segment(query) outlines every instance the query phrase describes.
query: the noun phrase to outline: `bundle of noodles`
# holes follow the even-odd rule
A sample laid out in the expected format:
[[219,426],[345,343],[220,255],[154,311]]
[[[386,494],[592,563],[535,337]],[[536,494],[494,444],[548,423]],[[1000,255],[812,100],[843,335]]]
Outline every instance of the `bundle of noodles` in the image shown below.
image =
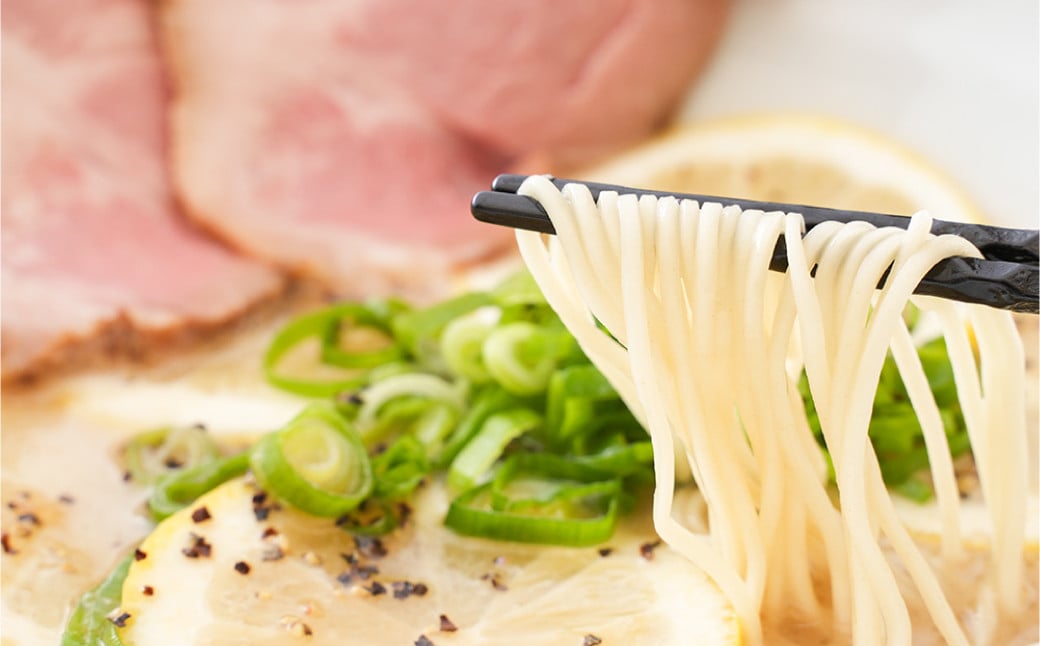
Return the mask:
[[[937,262],[949,256],[979,256],[964,238],[931,235],[928,214],[915,215],[906,230],[836,222],[816,227],[803,238],[804,223],[798,214],[752,212],[713,204],[603,193],[596,204],[585,186],[571,185],[560,192],[544,178],[532,177],[520,190],[543,203],[558,234],[554,239],[519,231],[522,256],[549,300],[588,354],[645,424],[654,444],[656,479],[653,520],[661,537],[707,572],[735,605],[748,643],[783,640],[902,644],[940,638],[945,644],[1007,643],[1035,611],[1036,583],[1023,566],[1028,465],[1022,344],[1008,313],[911,296],[922,276]],[[940,555],[928,555],[900,522],[867,433],[880,370],[891,350],[924,433],[942,526]],[[962,545],[961,502],[939,411],[901,314],[909,301],[935,314],[945,336],[977,468],[991,542],[983,580],[966,593],[950,584],[969,559]],[[685,457],[706,503],[710,534],[694,532],[673,507],[676,455]],[[804,369],[833,463],[836,491],[828,485],[826,464],[810,430],[797,386]],[[767,264],[779,239],[786,243],[790,267],[786,274],[769,273]]]

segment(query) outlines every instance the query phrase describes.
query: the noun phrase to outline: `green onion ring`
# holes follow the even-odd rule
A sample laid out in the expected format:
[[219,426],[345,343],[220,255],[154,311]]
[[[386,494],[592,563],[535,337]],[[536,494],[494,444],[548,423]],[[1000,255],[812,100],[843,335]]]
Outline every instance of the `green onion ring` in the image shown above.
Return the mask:
[[429,471],[429,463],[424,445],[413,436],[404,435],[382,453],[375,456],[371,459],[374,482],[374,495],[381,499],[392,500],[399,500],[412,493]]
[[431,355],[436,347],[435,341],[439,336],[446,325],[452,321],[481,307],[494,304],[491,296],[484,292],[471,292],[437,304],[426,309],[407,312],[395,316],[391,322],[394,335],[403,347],[413,355],[421,360],[428,361],[432,359]]
[[457,375],[475,384],[480,384],[489,381],[491,377],[483,358],[483,346],[494,325],[475,316],[457,318],[446,326],[441,337],[440,346],[442,356],[450,369]]
[[508,391],[521,396],[541,393],[545,390],[556,366],[556,357],[554,353],[542,351],[547,349],[541,329],[532,323],[520,321],[499,327],[489,334],[483,345],[484,360],[487,370],[495,381]]
[[[184,427],[162,428],[141,433],[130,439],[125,448],[124,455],[127,470],[133,481],[142,484],[151,484],[161,477],[178,470],[190,469],[201,464],[215,459],[218,455],[216,444],[207,431],[197,425]],[[176,459],[176,466],[171,466],[167,463],[172,459]]]
[[313,404],[282,429],[261,439],[251,450],[250,466],[260,486],[280,500],[312,515],[323,517],[338,517],[356,508],[373,490],[373,473],[365,448],[357,431],[329,405]]
[[380,408],[390,400],[404,396],[417,396],[448,404],[458,411],[464,406],[466,383],[453,384],[442,378],[435,375],[412,372],[391,376],[372,384],[359,393],[362,403],[355,421],[360,429],[366,429],[375,425]]
[[598,544],[610,538],[615,528],[618,510],[618,495],[610,496],[603,514],[590,518],[559,518],[485,509],[474,505],[477,498],[488,495],[492,482],[464,493],[451,503],[444,524],[460,534],[507,541],[580,547]]
[[[327,364],[345,368],[363,369],[371,368],[404,358],[404,350],[394,341],[390,321],[394,313],[406,311],[407,307],[395,301],[390,303],[373,303],[365,305],[356,303],[350,303],[336,306],[337,316],[329,321],[322,339],[322,360]],[[343,332],[341,324],[345,321],[350,321],[354,327],[365,327],[377,330],[394,342],[383,348],[364,352],[345,351],[339,347],[339,340]]]
[[150,514],[156,521],[162,520],[189,505],[202,495],[229,480],[244,474],[249,468],[249,455],[247,451],[237,455],[213,460],[179,472],[172,473],[159,479],[155,484],[147,503]]
[[[357,388],[367,383],[364,375],[352,375],[332,380],[312,380],[282,375],[277,370],[281,359],[303,341],[312,338],[322,341],[322,354],[325,358],[330,332],[345,317],[356,315],[360,310],[377,320],[378,312],[352,302],[329,307],[297,318],[287,324],[273,339],[263,358],[263,368],[268,381],[277,387],[292,393],[314,397],[330,396],[342,391]],[[335,358],[338,356],[334,350],[331,355]],[[338,336],[338,332],[331,332]]]

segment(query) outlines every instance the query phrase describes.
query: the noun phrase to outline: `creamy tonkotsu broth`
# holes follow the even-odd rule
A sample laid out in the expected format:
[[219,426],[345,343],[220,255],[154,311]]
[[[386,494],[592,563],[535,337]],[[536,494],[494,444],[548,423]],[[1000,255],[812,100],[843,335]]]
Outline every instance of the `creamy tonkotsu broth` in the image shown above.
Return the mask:
[[[1035,513],[1035,483],[1028,479],[1028,448],[1023,347],[1010,313],[910,295],[924,274],[943,257],[980,255],[961,237],[931,235],[929,215],[916,214],[906,229],[877,229],[866,223],[820,225],[803,237],[803,220],[796,214],[754,212],[713,204],[602,193],[597,204],[583,185],[569,185],[560,192],[544,177],[531,177],[518,191],[541,202],[558,232],[554,238],[521,231],[516,235],[524,260],[550,302],[598,368],[607,376],[648,430],[654,443],[656,479],[654,521],[661,538],[709,573],[735,605],[747,643],[821,642],[900,645],[928,640],[949,644],[1026,643],[1036,639],[1036,544],[1026,556],[1027,514]],[[907,530],[885,485],[867,431],[882,362],[891,351],[925,436],[936,497],[936,540],[924,540]],[[910,301],[935,318],[947,344],[975,460],[982,530],[988,544],[979,546],[964,525],[964,510],[942,420],[901,312]],[[707,503],[708,533],[695,531],[673,511],[676,454],[686,461]],[[836,475],[836,501],[828,487],[825,464],[809,428],[796,385],[804,367]],[[786,275],[768,272],[769,259],[778,240],[786,242],[790,267]],[[883,290],[875,288],[891,266]]]
[[[204,423],[222,445],[244,446],[244,439],[269,430],[294,416],[306,400],[282,393],[266,384],[257,364],[272,332],[266,329],[254,336],[237,338],[230,347],[128,374],[102,374],[58,382],[33,393],[6,393],[3,411],[3,527],[16,554],[4,554],[1,608],[3,645],[57,643],[76,599],[99,582],[138,541],[154,529],[141,508],[146,491],[122,480],[121,447],[134,434],[159,425]],[[993,516],[980,492],[957,506],[960,543],[943,541],[939,503],[923,506],[894,498],[895,509],[941,585],[942,593],[972,643],[1023,644],[1037,640],[1036,572],[1036,475],[1034,463],[1027,488],[1031,493],[1024,515],[1027,521],[1021,611],[1013,615],[997,608],[991,554]],[[635,551],[612,539],[615,554],[602,563],[631,596],[625,608],[647,607],[628,633],[655,642],[668,618],[692,622],[710,629],[735,621],[724,598],[712,606],[688,599],[715,587],[696,572],[676,586],[674,579],[688,576],[660,553],[649,572],[642,556],[631,557],[625,566],[614,558]],[[768,572],[761,619],[763,640],[767,644],[850,643],[851,634],[833,619],[830,600],[835,581],[828,575],[825,544],[817,535],[806,539],[806,552],[815,556],[810,584],[819,603],[815,614],[792,614],[765,605],[775,580],[787,574]],[[914,645],[947,643],[930,618],[930,611],[884,536],[879,541],[910,618]],[[581,564],[564,550],[547,550],[510,544],[488,544],[488,554],[460,548],[456,558],[435,566],[433,558],[421,559],[432,569],[480,568],[504,550],[526,550],[539,555],[544,569],[530,577],[543,587],[549,578],[566,579],[567,569],[556,570],[548,553],[574,568]],[[708,510],[700,495],[685,486],[677,492],[672,514],[680,525],[705,538],[710,524],[718,529],[728,518]],[[1020,319],[1027,355],[1028,429],[1036,430],[1036,319]],[[469,545],[440,526],[440,509],[427,509],[442,538],[416,532],[411,550],[426,555],[441,539]],[[544,600],[543,607],[574,614],[585,597],[564,586]],[[661,590],[682,589],[686,598],[670,597],[664,602],[637,592],[643,588]],[[511,584],[497,607],[511,608],[522,586]],[[654,537],[644,515],[631,520],[646,531],[633,538],[638,543]],[[215,588],[213,595],[241,589],[239,575],[231,570],[230,587]],[[517,627],[527,621],[521,615],[489,616]],[[385,606],[405,618],[415,616],[413,605]],[[741,464],[737,475],[755,474],[758,464],[753,459]],[[559,624],[548,627],[544,643],[559,643]],[[698,363],[697,374],[723,375],[709,363]],[[800,371],[799,354],[792,350],[793,361],[784,379]],[[808,486],[821,488],[824,476],[814,470]],[[638,393],[625,395],[645,419]],[[943,553],[944,544],[956,547],[952,566]],[[783,276],[765,273],[765,282],[784,282]],[[613,378],[624,378],[627,368],[623,359]],[[790,490],[785,484],[783,503],[794,506]],[[338,638],[325,630],[311,641]],[[449,607],[449,613],[461,624],[465,615]],[[961,477],[964,459],[954,463],[954,473]],[[772,548],[779,531],[761,542]],[[1035,458],[1035,433],[1026,454]],[[300,586],[302,582],[287,576],[286,587]],[[771,418],[766,426],[775,435],[778,422]],[[40,524],[18,519],[32,513]],[[163,581],[164,600],[170,600],[170,588]],[[596,271],[610,266],[596,258]],[[690,641],[661,639],[659,643],[686,643]],[[780,299],[767,288],[765,299]],[[700,542],[715,550],[710,537]],[[300,544],[300,553],[317,547]],[[595,551],[583,554],[598,563]],[[778,543],[783,555],[793,550]],[[689,463],[683,450],[679,462]]]

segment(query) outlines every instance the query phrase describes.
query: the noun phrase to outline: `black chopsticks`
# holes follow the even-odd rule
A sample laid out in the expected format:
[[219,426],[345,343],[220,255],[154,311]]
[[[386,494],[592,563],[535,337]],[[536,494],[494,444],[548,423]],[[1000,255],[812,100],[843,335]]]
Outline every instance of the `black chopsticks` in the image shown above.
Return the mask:
[[[1040,234],[1037,230],[1009,228],[935,220],[931,230],[935,234],[953,234],[969,239],[980,251],[985,258],[950,258],[937,264],[918,285],[915,293],[1021,312],[1040,314],[1040,268]],[[471,204],[471,212],[476,219],[488,223],[551,234],[556,232],[538,201],[515,193],[528,176],[505,174],[494,178],[491,191],[476,193]],[[879,227],[888,226],[905,227],[909,218],[900,216],[702,195],[672,193],[589,182],[577,182],[587,185],[595,199],[603,191],[693,199],[701,203],[714,202],[765,211],[797,212],[803,215],[808,230],[824,221],[865,221]],[[786,249],[781,240],[774,252],[770,268],[779,271],[787,269]],[[560,188],[576,180],[552,178],[553,183]]]

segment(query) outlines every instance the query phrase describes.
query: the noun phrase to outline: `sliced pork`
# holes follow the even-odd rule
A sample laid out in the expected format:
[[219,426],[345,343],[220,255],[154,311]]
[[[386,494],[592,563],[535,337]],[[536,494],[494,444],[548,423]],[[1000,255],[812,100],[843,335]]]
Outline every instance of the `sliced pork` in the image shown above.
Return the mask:
[[237,256],[193,229],[176,212],[166,176],[164,146],[164,88],[151,23],[149,4],[143,0],[4,0],[2,25],[3,85],[2,155],[2,370],[5,381],[31,375],[49,365],[102,350],[111,353],[141,353],[149,339],[179,340],[228,321],[282,290],[284,277],[264,265]]
[[638,139],[666,118],[708,55],[724,18],[725,0],[568,0],[463,0],[449,4],[399,0],[337,2],[330,0],[170,0],[162,5],[162,38],[174,78],[175,99],[172,109],[173,177],[180,195],[194,219],[246,251],[320,277],[351,296],[392,291],[411,293],[450,288],[453,269],[510,245],[510,233],[473,222],[467,209],[469,197],[522,156],[540,153],[570,160]]
[[668,118],[711,52],[725,19],[728,3],[718,0],[454,0],[449,8],[414,0],[370,1],[353,16],[345,12],[333,31],[337,45],[376,63],[386,76],[432,110],[442,123],[510,155],[545,152],[557,158],[579,160],[635,142]]

